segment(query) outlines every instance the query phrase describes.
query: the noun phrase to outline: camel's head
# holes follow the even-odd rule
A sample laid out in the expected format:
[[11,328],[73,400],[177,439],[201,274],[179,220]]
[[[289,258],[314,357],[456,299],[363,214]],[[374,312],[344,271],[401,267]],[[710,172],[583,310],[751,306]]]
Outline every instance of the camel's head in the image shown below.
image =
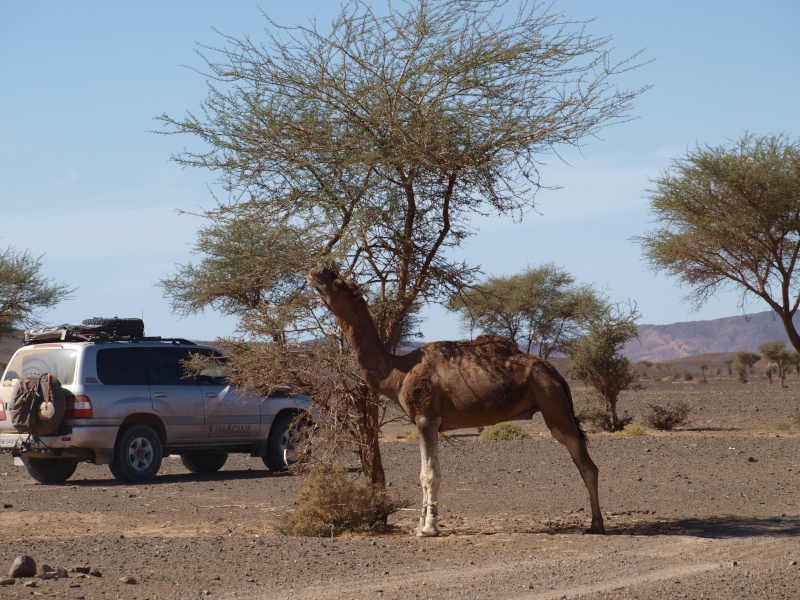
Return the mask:
[[362,299],[362,292],[355,283],[343,279],[335,272],[330,269],[317,267],[311,270],[306,277],[310,285],[315,288],[326,305],[336,314],[338,308],[344,308],[352,304],[355,299]]

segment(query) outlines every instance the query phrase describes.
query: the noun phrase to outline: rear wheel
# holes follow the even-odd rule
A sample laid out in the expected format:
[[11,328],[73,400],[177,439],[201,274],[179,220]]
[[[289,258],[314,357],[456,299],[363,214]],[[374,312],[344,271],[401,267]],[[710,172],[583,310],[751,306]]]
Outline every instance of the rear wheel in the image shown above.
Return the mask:
[[73,475],[78,465],[78,461],[66,459],[47,459],[29,458],[26,466],[29,474],[33,479],[43,484],[54,484],[63,483]]
[[194,473],[211,473],[219,471],[225,463],[228,457],[227,453],[196,452],[180,455],[181,462],[188,470]]
[[162,444],[159,436],[148,424],[130,425],[119,433],[110,470],[115,478],[124,482],[142,482],[154,478],[160,468],[163,456]]
[[273,471],[283,471],[299,460],[298,447],[304,429],[310,425],[307,419],[294,413],[283,413],[274,420],[269,435],[267,445],[267,454],[263,457],[263,461],[268,468]]

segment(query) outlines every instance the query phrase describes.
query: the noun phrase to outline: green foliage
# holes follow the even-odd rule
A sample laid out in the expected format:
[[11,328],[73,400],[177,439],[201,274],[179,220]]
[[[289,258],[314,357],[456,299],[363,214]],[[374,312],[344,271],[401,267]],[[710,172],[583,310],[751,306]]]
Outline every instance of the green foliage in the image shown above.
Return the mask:
[[53,307],[63,300],[70,298],[73,290],[66,285],[56,283],[46,278],[41,274],[42,264],[40,258],[35,258],[26,251],[20,251],[10,246],[0,252],[0,336],[11,335],[16,328],[32,327],[37,324],[42,311]]
[[449,304],[450,308],[458,311],[464,328],[471,332],[476,329],[485,334],[499,335],[511,339],[530,353],[534,351],[540,356],[547,358],[554,351],[563,352],[564,346],[582,334],[585,315],[596,311],[601,304],[599,297],[590,286],[575,284],[574,277],[552,263],[536,268],[529,267],[520,274],[507,277],[491,277],[480,287],[454,297]]
[[530,439],[531,435],[527,432],[518,424],[509,422],[506,422],[484,427],[481,431],[478,438],[483,441],[510,440],[521,440]]
[[736,366],[737,377],[740,383],[747,383],[748,379],[748,374],[756,363],[761,359],[761,355],[751,352],[741,351],[737,353]]
[[639,239],[651,267],[677,278],[692,291],[686,297],[698,307],[719,290],[732,288],[762,299],[780,316],[794,349],[800,350],[800,338],[792,320],[800,287],[795,271],[800,248],[800,143],[781,135],[758,136],[747,134],[729,146],[699,147],[673,162],[672,166],[655,181],[655,189],[651,191],[651,211],[661,226]]
[[655,429],[669,431],[676,427],[687,423],[689,414],[691,411],[691,406],[684,402],[680,401],[672,405],[668,405],[666,408],[658,405],[648,404],[651,412],[645,416],[645,423],[649,426]]
[[280,529],[285,535],[299,535],[325,537],[339,535],[345,532],[374,531],[386,531],[388,517],[402,508],[409,506],[410,502],[396,498],[380,485],[359,485],[350,477],[345,469],[334,466],[315,468],[307,473],[305,485],[298,495],[298,508],[287,515]]
[[684,381],[691,381],[695,378],[694,377],[688,370],[684,370],[682,377]]
[[623,425],[618,416],[616,407],[620,393],[624,390],[633,387],[637,377],[631,366],[630,360],[618,353],[626,342],[636,337],[637,331],[635,323],[639,315],[635,307],[622,308],[608,305],[587,318],[587,335],[568,345],[567,351],[572,360],[570,370],[573,377],[584,381],[593,386],[605,404],[611,425],[611,430],[621,429]]

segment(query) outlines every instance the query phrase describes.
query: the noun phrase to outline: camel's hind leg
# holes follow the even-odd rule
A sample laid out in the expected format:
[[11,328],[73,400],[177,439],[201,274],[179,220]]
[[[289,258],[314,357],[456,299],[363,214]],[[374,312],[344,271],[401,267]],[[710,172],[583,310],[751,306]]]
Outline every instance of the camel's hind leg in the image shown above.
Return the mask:
[[440,534],[437,524],[438,510],[438,492],[441,478],[440,473],[438,453],[438,431],[441,419],[432,420],[425,417],[418,417],[416,423],[420,437],[421,465],[420,481],[423,492],[423,505],[419,525],[416,530],[416,535],[422,537],[432,537]]
[[599,503],[598,482],[599,470],[590,457],[587,448],[586,441],[581,435],[576,423],[575,418],[568,406],[557,409],[544,405],[541,408],[544,419],[554,438],[567,448],[575,464],[578,468],[589,493],[592,516],[591,526],[586,533],[599,534],[605,533],[603,521]]

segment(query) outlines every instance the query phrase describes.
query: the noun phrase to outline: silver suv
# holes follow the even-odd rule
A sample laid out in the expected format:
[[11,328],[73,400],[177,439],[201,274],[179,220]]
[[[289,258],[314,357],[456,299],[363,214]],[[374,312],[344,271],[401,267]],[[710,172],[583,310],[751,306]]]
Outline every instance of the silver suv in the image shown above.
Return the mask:
[[[283,470],[291,460],[299,422],[308,424],[309,397],[285,392],[265,397],[246,393],[228,384],[222,355],[214,348],[179,339],[72,335],[67,328],[58,341],[47,341],[48,336],[26,338],[28,344],[15,352],[0,381],[0,452],[11,452],[17,464],[25,464],[30,475],[41,483],[63,483],[74,473],[80,461],[108,465],[115,479],[137,483],[155,477],[164,455],[177,454],[190,472],[210,473],[221,469],[229,453],[245,453],[262,458],[269,470]],[[16,419],[15,407],[19,406],[22,385],[38,379],[49,389],[51,404],[40,405],[43,429],[24,429]],[[205,369],[195,375],[186,374],[185,361],[198,354],[210,359]]]

